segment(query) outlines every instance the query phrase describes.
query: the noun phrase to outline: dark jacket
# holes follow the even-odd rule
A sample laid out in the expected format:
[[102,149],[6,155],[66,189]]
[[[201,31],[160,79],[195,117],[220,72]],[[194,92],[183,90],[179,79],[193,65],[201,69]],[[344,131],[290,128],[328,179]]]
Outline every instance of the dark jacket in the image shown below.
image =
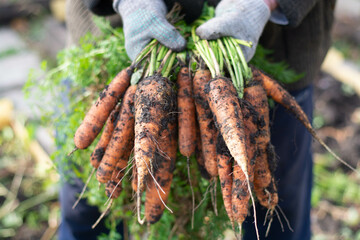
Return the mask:
[[[290,90],[297,90],[307,86],[314,81],[319,71],[322,62],[330,46],[331,40],[330,35],[334,17],[333,14],[336,0],[277,0],[282,11],[289,21],[288,26],[281,26],[268,22],[260,39],[260,44],[269,49],[274,50],[272,58],[276,61],[286,61],[292,69],[299,73],[305,73],[304,78],[295,83],[285,86]],[[204,0],[178,0],[183,6],[183,10],[186,15],[186,20],[189,22],[195,19],[200,15]],[[89,9],[95,13],[102,14],[109,14],[114,10],[110,10],[111,0],[84,0]],[[169,8],[176,0],[164,0]],[[220,0],[208,0],[210,5],[216,5]],[[105,11],[107,8],[109,12]]]

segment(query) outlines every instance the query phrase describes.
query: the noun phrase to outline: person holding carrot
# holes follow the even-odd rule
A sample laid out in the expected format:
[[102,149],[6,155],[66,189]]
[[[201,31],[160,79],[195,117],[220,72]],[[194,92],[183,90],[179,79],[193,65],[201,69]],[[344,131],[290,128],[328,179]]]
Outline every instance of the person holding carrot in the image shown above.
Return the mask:
[[[199,27],[195,32],[203,39],[216,39],[224,36],[228,36],[253,42],[251,48],[243,47],[245,58],[249,63],[254,55],[258,43],[264,47],[272,50],[271,58],[275,61],[285,61],[293,71],[304,75],[300,80],[294,83],[285,85],[286,89],[293,95],[308,117],[312,119],[313,103],[313,84],[320,69],[321,64],[331,44],[330,34],[333,21],[333,16],[336,0],[207,0],[208,5],[216,6],[215,17]],[[282,107],[276,104],[270,113],[271,129],[271,141],[278,157],[278,162],[275,177],[278,188],[279,206],[283,214],[281,214],[282,224],[275,217],[268,233],[268,239],[306,240],[311,238],[310,205],[313,176],[312,169],[313,164],[311,147],[312,137],[301,124]],[[99,32],[91,21],[91,13],[106,16],[112,15],[113,22],[123,25],[125,37],[125,48],[130,58],[134,59],[147,43],[155,38],[164,45],[175,51],[182,51],[185,47],[186,41],[179,33],[166,19],[166,15],[176,0],[73,0],[67,2],[68,16],[68,29],[73,33],[70,38],[75,43],[85,31]],[[182,6],[186,21],[191,22],[200,16],[205,0],[178,0]],[[70,197],[64,194],[61,200],[63,212],[63,236],[70,236],[76,226],[76,221],[69,224],[67,214],[73,203],[67,199]],[[256,239],[253,216],[248,216],[243,225],[244,239]],[[256,203],[257,219],[265,219],[266,210]],[[267,228],[258,220],[258,227],[261,240],[265,237]],[[78,233],[78,237],[59,239],[88,239],[85,232],[91,228],[84,228],[84,235]],[[69,192],[81,192],[81,187],[73,187],[65,186]],[[290,226],[285,228],[287,220]],[[85,211],[89,206],[83,205]],[[79,217],[79,222],[84,217]]]

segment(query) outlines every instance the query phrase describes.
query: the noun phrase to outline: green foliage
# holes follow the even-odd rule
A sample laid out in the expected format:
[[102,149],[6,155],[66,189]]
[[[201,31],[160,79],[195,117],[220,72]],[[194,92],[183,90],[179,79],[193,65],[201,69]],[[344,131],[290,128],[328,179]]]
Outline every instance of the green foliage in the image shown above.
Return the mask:
[[[0,130],[0,171],[2,172],[0,188],[1,196],[0,217],[0,239],[4,239],[10,237],[15,237],[20,228],[27,228],[30,236],[31,230],[37,231],[44,228],[48,225],[49,215],[54,208],[53,202],[57,197],[57,190],[53,191],[54,185],[56,188],[56,183],[53,178],[54,174],[48,170],[49,173],[46,178],[37,171],[41,166],[31,158],[27,144],[25,139],[18,139],[19,134],[16,134],[12,127],[5,127]],[[16,120],[20,126],[20,121]],[[28,130],[27,135],[31,134]]]
[[322,155],[317,158],[317,162],[314,166],[315,184],[313,189],[312,204],[314,207],[317,206],[320,200],[325,198],[338,205],[360,204],[360,190],[359,186],[360,180],[355,178],[349,178],[349,176],[340,169],[333,170],[329,170],[329,166],[335,161],[330,155]]
[[[79,45],[68,48],[60,52],[57,57],[57,67],[47,70],[47,64],[44,60],[42,64],[42,72],[30,72],[28,80],[24,87],[24,91],[26,95],[38,96],[38,102],[34,104],[41,107],[43,118],[43,122],[49,125],[53,124],[56,131],[55,143],[60,148],[53,154],[53,158],[58,166],[62,168],[64,172],[71,172],[75,169],[80,169],[79,166],[83,165],[83,159],[87,159],[90,153],[91,149],[75,152],[70,160],[67,156],[74,146],[73,142],[73,138],[75,131],[80,124],[91,103],[96,99],[101,89],[114,78],[117,73],[129,65],[130,61],[124,49],[124,40],[122,29],[114,29],[110,27],[109,23],[103,21],[99,18],[94,19],[104,34],[100,37],[96,37],[89,34],[82,39]],[[50,95],[53,100],[44,105],[41,98],[45,95]],[[80,171],[89,172],[88,166],[84,166]],[[79,177],[84,173],[76,173]]]
[[273,52],[270,50],[266,49],[260,45],[258,45],[254,56],[250,63],[251,64],[257,67],[273,77],[275,79],[285,84],[289,84],[294,83],[303,77],[304,77],[304,73],[298,74],[294,71],[290,69],[287,63],[283,62],[274,62],[269,56]]

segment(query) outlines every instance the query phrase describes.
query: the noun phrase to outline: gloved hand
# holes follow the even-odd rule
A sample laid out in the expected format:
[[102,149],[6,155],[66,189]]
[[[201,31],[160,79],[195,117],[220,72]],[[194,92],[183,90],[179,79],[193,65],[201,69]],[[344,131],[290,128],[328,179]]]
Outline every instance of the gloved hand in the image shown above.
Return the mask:
[[215,17],[206,22],[197,28],[196,31],[200,38],[210,40],[219,38],[225,36],[230,36],[235,38],[252,42],[252,47],[241,46],[246,60],[248,63],[254,55],[258,41],[265,25],[270,17],[270,10],[264,0],[222,0],[217,6],[215,10]]
[[157,39],[162,44],[175,51],[180,51],[184,49],[186,45],[186,41],[175,28],[166,19],[167,10],[166,6],[162,0],[114,0],[113,5],[114,10],[120,14],[122,18],[125,38],[125,48],[129,57],[133,60],[152,39]]

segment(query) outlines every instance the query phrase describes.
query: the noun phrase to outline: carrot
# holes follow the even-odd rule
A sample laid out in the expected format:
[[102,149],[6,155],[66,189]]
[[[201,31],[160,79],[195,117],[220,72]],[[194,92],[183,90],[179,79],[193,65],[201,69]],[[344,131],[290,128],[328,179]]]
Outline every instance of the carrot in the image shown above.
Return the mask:
[[119,99],[123,94],[129,85],[131,76],[133,71],[133,67],[128,67],[117,74],[117,75],[107,87],[101,92],[99,97],[87,113],[83,121],[77,130],[74,137],[74,142],[77,149],[86,149],[94,140],[101,130],[105,122],[114,108]]
[[208,100],[210,108],[216,119],[217,125],[231,154],[232,155],[247,177],[249,176],[248,171],[248,159],[246,149],[245,129],[244,128],[243,119],[235,88],[229,80],[224,78],[216,78],[211,80],[205,90],[208,94]]
[[134,97],[136,89],[136,85],[131,85],[127,90],[122,101],[117,123],[112,136],[109,143],[102,160],[98,168],[96,176],[98,181],[102,183],[105,183],[110,180],[113,171],[115,167],[118,160],[124,158],[124,156],[128,156],[131,151],[133,147],[134,135],[134,114],[133,110],[134,102]]
[[125,169],[127,168],[130,155],[131,151],[127,151],[117,162],[116,166],[112,174],[110,181],[107,182],[105,190],[106,191],[106,195],[110,198],[117,198],[121,192],[122,188],[121,183],[122,179],[125,174]]
[[[211,80],[206,87],[204,92],[208,93],[208,100],[210,108],[216,119],[217,126],[231,154],[235,161],[240,167],[245,176],[248,190],[253,203],[254,202],[250,187],[250,181],[249,179],[251,170],[251,166],[247,155],[245,131],[241,109],[238,99],[237,93],[232,83],[227,78],[218,77]],[[256,217],[255,220],[255,226],[258,239],[259,237]],[[254,216],[256,216],[256,210],[254,206]],[[238,219],[234,215],[234,220]],[[237,184],[233,182],[233,186]]]
[[254,174],[254,190],[257,198],[260,204],[268,209],[272,212],[275,208],[278,202],[278,199],[275,182],[273,175],[276,163],[276,155],[273,147],[270,141],[269,116],[269,108],[265,90],[258,84],[254,84],[244,89],[244,102],[249,104],[244,107],[244,112],[253,112],[253,123],[257,129],[256,138],[257,155],[256,156]]
[[232,214],[234,221],[235,221],[240,225],[242,224],[246,217],[248,213],[248,205],[250,197],[248,184],[247,182],[247,178],[246,176],[239,165],[235,162],[234,163],[233,169],[232,184],[232,199],[231,197],[232,205]]
[[[240,104],[243,117],[243,118],[245,133],[246,148],[248,159],[248,165],[252,167],[249,169],[254,169],[255,162],[258,155],[258,149],[257,142],[258,138],[261,133],[261,131],[259,131],[258,120],[257,122],[259,113],[255,111],[253,107],[249,102],[244,99],[239,99]],[[249,178],[250,182],[254,182],[254,172],[252,171],[250,172],[249,173]]]
[[265,90],[268,96],[272,98],[276,102],[280,104],[298,119],[305,127],[310,133],[315,140],[316,140],[330,153],[339,161],[348,167],[352,170],[360,174],[358,170],[351,166],[330,149],[330,147],[326,145],[324,141],[317,135],[305,113],[303,111],[299,104],[296,101],[293,96],[292,96],[276,81],[268,76],[260,70],[252,66],[253,76],[254,80],[259,82]]
[[[262,87],[256,83],[251,86],[249,86],[244,89],[244,95],[243,108],[245,123],[245,129],[252,129],[250,135],[249,141],[253,143],[255,150],[254,150],[256,154],[253,156],[255,164],[254,175],[254,187],[258,189],[265,187],[269,185],[271,180],[271,175],[269,165],[267,158],[268,154],[267,153],[268,146],[270,143],[269,114],[269,108],[266,93]],[[251,143],[248,143],[248,149],[251,149]]]
[[[145,206],[145,218],[148,223],[153,224],[157,222],[161,217],[166,206],[166,202],[170,192],[170,189],[173,176],[173,172],[175,168],[175,163],[177,151],[177,120],[175,114],[171,114],[168,118],[168,122],[166,125],[165,129],[161,130],[159,135],[158,146],[153,162],[153,175],[154,179],[148,175],[147,184]],[[155,183],[155,179],[159,185],[159,186]],[[162,191],[159,188],[161,187]]]
[[205,167],[205,163],[204,156],[202,150],[202,144],[201,140],[200,131],[197,120],[196,123],[196,136],[197,134],[196,147],[195,155],[196,157],[197,163],[200,173],[202,177],[208,180],[212,179],[211,178],[210,174],[208,173]]
[[94,168],[97,169],[102,159],[106,149],[109,143],[114,130],[120,109],[121,104],[118,104],[114,110],[112,112],[107,120],[102,134],[94,150],[91,155],[90,160],[91,163]]
[[178,91],[177,101],[178,105],[178,112],[179,150],[182,155],[189,157],[195,152],[196,144],[196,126],[195,105],[193,95],[191,74],[189,71],[188,67],[181,67],[177,77]]
[[187,161],[188,177],[189,184],[192,195],[192,202],[193,207],[191,223],[193,229],[194,217],[194,212],[195,198],[193,189],[192,185],[190,167],[190,157],[195,151],[197,146],[196,123],[196,119],[195,106],[193,94],[192,77],[188,67],[182,65],[177,76],[178,93],[177,97],[178,115],[178,132],[179,152],[183,155],[187,157]]
[[155,76],[148,77],[142,80],[138,85],[135,96],[135,132],[134,153],[138,176],[138,191],[143,191],[145,186],[145,181],[151,167],[155,152],[160,129],[162,124],[168,120],[168,115],[169,111],[176,100],[171,98],[173,95],[173,91],[171,86],[169,80],[158,75],[153,75]]
[[215,126],[214,120],[208,103],[206,99],[207,96],[204,90],[205,85],[208,83],[211,77],[211,74],[209,70],[198,70],[195,74],[193,81],[193,85],[195,102],[197,117],[199,125],[200,130],[201,142],[201,147],[204,159],[205,167],[207,171],[211,177],[215,177],[218,175],[216,155],[216,144],[217,130]]
[[257,166],[257,161],[255,164],[255,168],[259,174],[255,174],[255,179],[259,175],[259,180],[265,179],[260,175],[267,175],[271,176],[269,182],[267,179],[262,181],[254,181],[254,190],[257,198],[260,204],[270,210],[271,215],[278,203],[278,198],[277,189],[274,177],[274,173],[270,170],[273,170],[268,166],[274,161],[275,153],[272,145],[269,143],[266,149],[265,161],[269,164],[263,164],[269,168],[262,166]]
[[220,183],[225,209],[230,220],[233,226],[234,222],[234,221],[232,209],[232,190],[233,176],[231,175],[232,171],[232,167],[233,163],[230,152],[228,150],[221,134],[218,134],[217,143],[217,149],[216,147],[217,153],[218,173],[219,175]]
[[72,208],[74,209],[77,205],[81,199],[85,191],[90,180],[95,172],[95,171],[99,166],[104,154],[105,150],[107,147],[114,130],[114,125],[116,124],[121,104],[118,104],[114,110],[112,112],[106,122],[105,127],[101,136],[94,150],[91,155],[90,160],[91,163],[93,167],[93,169],[90,174],[82,190]]

